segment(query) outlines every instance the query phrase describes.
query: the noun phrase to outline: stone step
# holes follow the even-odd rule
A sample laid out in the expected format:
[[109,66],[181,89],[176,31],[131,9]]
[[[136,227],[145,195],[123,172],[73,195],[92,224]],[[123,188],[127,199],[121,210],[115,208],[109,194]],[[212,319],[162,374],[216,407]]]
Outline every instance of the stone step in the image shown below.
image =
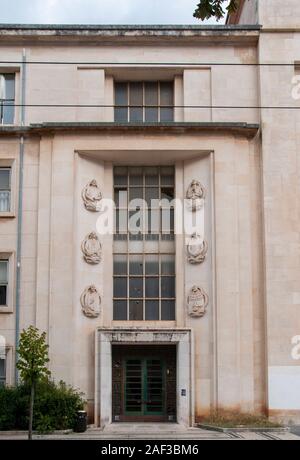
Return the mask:
[[93,430],[89,430],[88,436],[104,440],[115,439],[158,440],[162,441],[169,440],[190,440],[213,439],[230,439],[231,436],[223,433],[211,432],[201,429],[191,427],[187,428],[178,424],[154,424],[114,423],[107,426],[103,431]]

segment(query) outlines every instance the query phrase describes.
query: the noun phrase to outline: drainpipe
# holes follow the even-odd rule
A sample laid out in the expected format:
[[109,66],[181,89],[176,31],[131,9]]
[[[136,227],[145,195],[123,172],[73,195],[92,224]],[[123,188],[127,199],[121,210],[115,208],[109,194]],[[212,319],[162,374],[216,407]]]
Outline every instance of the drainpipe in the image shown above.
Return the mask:
[[[23,179],[24,157],[24,136],[20,135],[19,152],[19,175],[18,198],[18,210],[17,241],[17,250],[16,285],[16,297],[15,308],[16,312],[15,337],[15,358],[17,364],[18,358],[17,350],[19,346],[20,320],[20,305],[21,283],[21,265],[22,243],[22,229],[23,217],[22,213],[23,209]],[[24,48],[23,50],[21,74],[21,109],[20,116],[21,126],[25,126],[25,99],[26,77],[26,53]],[[19,380],[19,372],[15,365],[15,383],[18,384]]]

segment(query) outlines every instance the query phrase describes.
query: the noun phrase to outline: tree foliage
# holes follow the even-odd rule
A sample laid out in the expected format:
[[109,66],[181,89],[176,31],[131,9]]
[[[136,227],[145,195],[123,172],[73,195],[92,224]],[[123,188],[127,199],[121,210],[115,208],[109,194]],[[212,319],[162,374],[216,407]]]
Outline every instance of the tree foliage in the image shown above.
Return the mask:
[[19,358],[17,365],[23,382],[30,385],[35,384],[43,378],[51,376],[47,367],[47,363],[49,362],[48,353],[48,346],[46,343],[46,334],[42,333],[40,334],[38,329],[32,326],[30,326],[27,330],[23,330],[20,337],[20,341],[18,350]]
[[218,21],[223,18],[227,11],[228,13],[232,13],[236,11],[239,5],[240,0],[230,0],[229,4],[226,6],[227,0],[200,0],[200,3],[198,4],[193,16],[197,18],[203,20],[209,19],[214,16]]
[[27,330],[23,330],[20,337],[20,341],[18,350],[19,358],[17,364],[17,368],[19,369],[22,381],[30,386],[31,390],[29,413],[29,421],[28,438],[32,440],[34,402],[36,385],[42,380],[50,376],[50,372],[47,368],[47,363],[49,362],[48,353],[48,346],[46,342],[46,333],[40,333],[38,329],[31,325]]

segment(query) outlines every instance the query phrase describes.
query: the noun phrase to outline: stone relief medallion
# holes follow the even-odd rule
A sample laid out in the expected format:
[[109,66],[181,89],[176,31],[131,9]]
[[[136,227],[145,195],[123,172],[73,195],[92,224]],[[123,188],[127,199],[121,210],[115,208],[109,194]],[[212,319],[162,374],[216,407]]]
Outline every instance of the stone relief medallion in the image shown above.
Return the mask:
[[190,211],[195,212],[203,208],[206,194],[206,191],[204,187],[199,181],[195,180],[193,180],[190,185],[188,189],[186,194],[187,206]]
[[91,182],[86,185],[82,192],[82,198],[86,209],[93,212],[98,212],[101,210],[101,206],[102,194],[100,190],[96,180],[92,180]]
[[86,237],[82,243],[81,247],[84,259],[87,263],[94,265],[99,264],[101,260],[102,251],[102,247],[98,237],[96,233],[94,232],[93,232],[86,236]]
[[101,298],[96,287],[92,285],[92,286],[87,287],[82,294],[80,299],[83,313],[89,318],[95,318],[99,317],[100,314]]
[[199,264],[203,263],[206,257],[208,249],[208,243],[199,235],[195,233],[195,234],[192,235],[187,247],[188,262],[192,264]]
[[206,312],[207,306],[208,306],[209,298],[208,296],[202,288],[195,286],[193,286],[188,297],[188,312],[189,316],[196,318],[199,317],[203,317]]

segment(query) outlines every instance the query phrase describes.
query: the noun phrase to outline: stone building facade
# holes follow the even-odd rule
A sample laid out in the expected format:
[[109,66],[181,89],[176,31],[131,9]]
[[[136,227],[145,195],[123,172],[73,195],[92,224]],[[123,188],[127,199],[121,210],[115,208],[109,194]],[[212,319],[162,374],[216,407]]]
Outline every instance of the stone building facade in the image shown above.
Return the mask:
[[[15,370],[16,346],[20,331],[32,324],[46,332],[50,351],[50,369],[54,378],[67,382],[85,393],[91,420],[100,426],[121,421],[175,421],[189,426],[215,408],[260,413],[296,420],[300,420],[300,189],[299,132],[300,6],[298,0],[249,0],[241,3],[239,11],[222,26],[1,26],[0,101],[0,332],[3,345],[0,357],[0,383],[14,384],[17,377]],[[129,198],[188,199],[188,213],[199,218],[199,232],[163,232],[160,225],[154,235],[99,232],[99,221],[105,210],[105,200],[118,198],[121,191],[126,198],[123,209],[119,202],[117,216],[130,216]]]

